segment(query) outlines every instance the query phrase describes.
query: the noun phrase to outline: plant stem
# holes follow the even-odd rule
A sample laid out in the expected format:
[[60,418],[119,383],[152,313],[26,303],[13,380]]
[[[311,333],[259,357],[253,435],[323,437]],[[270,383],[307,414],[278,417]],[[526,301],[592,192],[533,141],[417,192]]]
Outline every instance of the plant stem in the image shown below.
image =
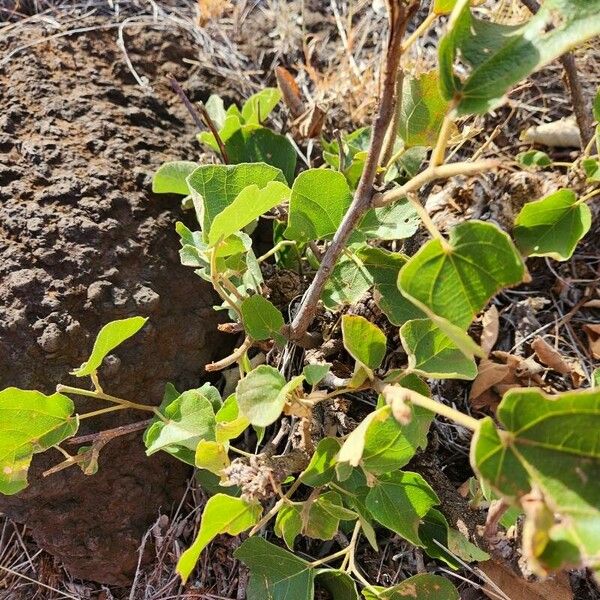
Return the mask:
[[471,175],[495,168],[500,165],[500,161],[493,159],[488,159],[474,162],[460,162],[437,166],[430,166],[403,185],[380,194],[373,197],[373,206],[378,207],[385,206],[397,201],[407,196],[408,193],[415,191],[427,184],[437,179],[443,179],[453,177],[459,175]]
[[430,160],[430,166],[435,167],[443,164],[447,146],[450,135],[451,127],[454,121],[454,108],[453,103],[446,114],[442,123],[436,144],[432,152]]
[[252,345],[254,341],[250,338],[246,337],[241,345],[228,356],[216,362],[211,363],[205,366],[205,371],[211,372],[221,370],[237,362]]
[[275,516],[284,503],[289,500],[296,491],[301,484],[300,478],[298,478],[291,486],[284,496],[279,500],[275,504],[252,529],[249,534],[249,537],[257,533],[262,527],[268,523],[273,516]]
[[80,421],[85,419],[90,418],[101,415],[107,413],[125,409],[128,408],[124,405],[115,405],[102,409],[85,413],[78,415],[78,418]]
[[445,240],[437,227],[429,215],[426,209],[417,198],[413,191],[406,196],[413,206],[418,214],[425,227],[433,238],[441,240],[445,243]]
[[424,32],[428,30],[438,17],[439,16],[431,11],[423,21],[407,39],[403,42],[402,47],[402,53],[405,53],[417,40]]
[[324,255],[318,270],[305,295],[298,311],[291,325],[284,330],[290,340],[295,341],[301,340],[314,319],[321,293],[350,236],[370,207],[373,193],[373,184],[376,176],[382,149],[389,124],[394,115],[395,96],[394,91],[401,54],[402,38],[408,22],[416,10],[417,4],[406,7],[404,3],[393,2],[388,5],[390,10],[389,19],[390,23],[387,46],[383,59],[383,84],[378,112],[373,124],[370,145],[366,161],[353,201],[334,236],[331,244]]
[[358,569],[355,560],[355,553],[358,540],[360,535],[361,527],[360,520],[357,520],[348,548],[348,552],[347,556],[349,557],[348,566],[348,571],[352,574],[366,587],[370,585],[370,584],[362,575]]
[[152,418],[147,420],[136,422],[100,432],[82,436],[71,438],[67,441],[68,444],[75,445],[92,442],[95,442],[99,439],[108,440],[140,430],[144,429],[152,422]]
[[263,255],[256,259],[259,264],[276,253],[284,247],[291,245],[296,245],[296,240],[281,240],[276,244],[267,252]]
[[156,412],[156,407],[146,405],[133,402],[110,395],[103,392],[99,392],[95,390],[90,390],[58,384],[56,388],[56,392],[63,393],[72,394],[89,397],[114,403],[115,404],[121,405],[125,408],[140,410],[151,412]]
[[310,567],[315,567],[332,561],[336,559],[347,555],[350,546],[342,549],[341,550],[323,558],[314,561],[310,563]]

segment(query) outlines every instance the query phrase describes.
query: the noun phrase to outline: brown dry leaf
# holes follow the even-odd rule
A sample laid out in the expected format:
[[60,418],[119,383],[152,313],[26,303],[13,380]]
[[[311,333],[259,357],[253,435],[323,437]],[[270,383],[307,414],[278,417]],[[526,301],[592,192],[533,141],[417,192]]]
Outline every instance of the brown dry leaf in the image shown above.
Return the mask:
[[582,327],[588,339],[588,343],[589,349],[591,354],[594,359],[600,359],[600,324],[587,324]]
[[482,325],[483,329],[481,334],[480,345],[487,356],[490,353],[497,341],[499,333],[499,314],[495,305],[493,305],[483,314],[482,321]]
[[310,108],[305,111],[299,118],[295,120],[293,124],[298,130],[302,138],[308,139],[318,137],[320,134],[324,124],[326,115],[325,111],[316,104],[313,104]]
[[277,66],[275,72],[278,86],[282,94],[284,102],[289,109],[293,118],[299,118],[305,110],[304,103],[300,89],[295,79],[289,71],[283,67]]
[[488,359],[482,359],[478,368],[478,374],[472,385],[470,393],[470,398],[472,402],[481,396],[485,392],[504,380],[510,373],[510,368],[505,364],[500,364]]
[[212,20],[217,19],[224,15],[227,10],[231,7],[231,2],[228,0],[197,0],[198,12],[198,25],[202,27]]
[[528,128],[521,136],[523,141],[535,144],[539,144],[550,147],[571,148],[580,148],[581,144],[580,133],[574,118],[568,117],[550,123],[546,123],[536,126]]
[[[574,600],[568,576],[563,572],[541,581],[527,581],[515,573],[508,567],[494,560],[489,560],[477,566],[512,600]],[[488,597],[497,600],[499,594],[490,585],[486,585],[482,590]]]
[[587,308],[600,309],[600,299],[593,299],[583,304],[583,307]]
[[540,361],[547,366],[559,373],[565,375],[570,373],[572,369],[568,362],[564,359],[558,351],[549,344],[540,336],[536,336],[531,345],[531,347]]

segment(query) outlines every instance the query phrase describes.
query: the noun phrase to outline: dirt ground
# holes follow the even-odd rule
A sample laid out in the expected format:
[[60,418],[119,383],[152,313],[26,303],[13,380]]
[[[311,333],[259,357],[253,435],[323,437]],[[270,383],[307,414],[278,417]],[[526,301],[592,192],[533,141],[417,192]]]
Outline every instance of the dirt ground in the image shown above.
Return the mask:
[[[179,265],[173,223],[182,217],[175,199],[153,197],[148,189],[153,169],[168,159],[213,160],[201,154],[189,117],[165,80],[168,73],[181,81],[192,100],[204,100],[215,91],[230,101],[242,100],[265,83],[273,84],[273,65],[282,64],[299,73],[300,87],[328,108],[326,132],[364,124],[376,98],[375,61],[382,37],[384,19],[361,2],[352,17],[345,2],[293,1],[226,2],[204,29],[198,27],[193,2],[56,2],[31,0],[17,3],[19,13],[0,12],[0,92],[0,387],[15,385],[49,390],[83,359],[91,338],[105,321],[134,314],[151,315],[152,327],[111,362],[103,374],[122,396],[156,404],[167,380],[192,387],[203,367],[226,343],[215,336],[216,318],[210,306],[212,298],[201,281]],[[0,510],[23,526],[4,518],[0,525],[0,600],[79,598],[95,600],[243,599],[247,573],[231,556],[240,539],[221,537],[204,553],[198,573],[184,591],[173,573],[177,558],[193,537],[204,496],[183,467],[165,457],[146,459],[137,434],[106,447],[99,476],[88,478],[72,470],[41,480],[48,458],[36,462],[30,479],[39,481],[18,498],[0,498]],[[497,298],[501,332],[497,348],[531,360],[531,340],[541,334],[588,375],[593,365],[584,327],[600,321],[599,310],[583,306],[595,296],[600,276],[599,219],[570,262],[559,264],[541,259],[529,261],[533,284],[504,292]],[[518,173],[513,169],[427,189],[423,198],[441,229],[467,218],[491,219],[508,229],[523,202],[564,185],[581,186],[560,174]],[[518,135],[526,126],[566,116],[570,111],[559,65],[552,65],[513,93],[507,106],[470,124],[474,137],[458,151],[466,156],[485,141],[489,152],[509,160],[526,147]],[[470,475],[467,441],[445,422],[436,422],[430,451],[415,468],[444,474],[440,484],[455,499],[457,489]],[[372,580],[387,586],[412,573],[424,559],[396,538],[383,541],[381,555],[362,548],[360,557]],[[464,410],[489,414],[496,400],[491,392],[479,405],[470,403],[467,384],[440,384],[435,392]],[[599,54],[588,48],[579,56],[586,94],[594,93],[600,80]],[[576,600],[600,599],[600,594],[582,571],[562,576],[561,585],[571,586]],[[466,570],[460,587],[463,600],[481,599],[481,573]],[[340,38],[340,24],[352,23],[354,50],[351,61]],[[425,45],[414,59],[423,66],[435,60]],[[570,149],[547,149],[557,161],[570,159]],[[560,388],[563,378],[548,373],[544,384]],[[284,125],[284,113],[275,116],[276,125]],[[106,428],[123,421],[105,420]]]

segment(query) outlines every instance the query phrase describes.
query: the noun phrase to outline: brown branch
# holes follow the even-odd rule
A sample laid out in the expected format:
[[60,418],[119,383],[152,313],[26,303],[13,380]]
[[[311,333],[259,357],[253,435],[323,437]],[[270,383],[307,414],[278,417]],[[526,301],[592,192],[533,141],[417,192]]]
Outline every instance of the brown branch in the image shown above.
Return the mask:
[[197,128],[201,130],[206,126],[214,136],[220,151],[224,163],[228,165],[229,161],[228,156],[223,142],[214,123],[205,108],[203,104],[199,104],[200,115],[179,83],[172,74],[167,76],[173,89],[179,97],[192,118]]
[[314,278],[305,294],[298,312],[290,326],[285,328],[284,333],[293,341],[301,340],[314,319],[321,294],[326,282],[343,251],[349,238],[371,205],[373,186],[388,126],[394,115],[395,103],[395,84],[401,56],[402,40],[407,24],[416,11],[420,2],[414,2],[407,8],[402,0],[388,0],[389,23],[390,22],[387,45],[383,56],[381,97],[376,117],[373,124],[370,145],[363,172],[352,203],[339,226]]
[[[571,98],[571,102],[575,115],[576,120],[580,133],[582,148],[592,139],[594,132],[591,116],[591,109],[585,99],[575,60],[573,53],[569,52],[562,55],[559,59],[563,67],[567,85]],[[536,14],[541,8],[537,0],[521,0],[522,4],[533,14]]]
[[105,443],[110,440],[120,436],[124,435],[144,429],[151,423],[153,419],[147,419],[147,420],[136,422],[111,429],[87,435],[71,438],[67,440],[67,443],[71,445],[75,445],[92,442],[96,442],[101,440]]

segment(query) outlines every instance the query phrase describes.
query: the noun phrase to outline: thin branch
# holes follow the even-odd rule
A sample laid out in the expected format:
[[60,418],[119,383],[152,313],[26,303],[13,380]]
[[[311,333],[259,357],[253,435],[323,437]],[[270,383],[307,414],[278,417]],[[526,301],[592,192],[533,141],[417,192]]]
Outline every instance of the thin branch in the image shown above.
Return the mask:
[[221,370],[237,362],[252,345],[253,343],[252,338],[246,337],[243,343],[228,356],[219,361],[211,363],[205,366],[205,371],[211,372]]
[[417,175],[405,184],[374,196],[372,204],[377,207],[385,206],[393,203],[405,197],[410,193],[416,191],[425,185],[437,179],[444,179],[460,175],[472,175],[493,169],[500,165],[500,161],[493,159],[487,159],[474,162],[460,162],[437,166],[431,166]]
[[224,163],[228,165],[229,161],[225,146],[214,123],[205,108],[203,104],[199,104],[200,115],[194,105],[187,96],[185,92],[173,75],[169,74],[168,78],[172,88],[177,94],[188,111],[198,129],[202,130],[206,126],[214,136],[220,151]]
[[402,38],[408,22],[418,7],[418,3],[414,3],[407,7],[400,0],[389,0],[388,5],[390,25],[387,45],[383,60],[382,92],[378,112],[373,125],[370,145],[363,172],[352,203],[345,215],[328,249],[325,254],[317,272],[303,299],[297,314],[290,326],[286,328],[287,336],[293,341],[301,340],[315,317],[319,300],[323,289],[349,238],[371,205],[374,183],[387,130],[394,113],[395,96],[394,91],[401,55]]
[[153,419],[149,419],[137,422],[136,422],[111,429],[99,432],[68,439],[66,443],[70,445],[77,445],[86,443],[95,442],[99,439],[108,440],[124,435],[144,429],[151,423]]

